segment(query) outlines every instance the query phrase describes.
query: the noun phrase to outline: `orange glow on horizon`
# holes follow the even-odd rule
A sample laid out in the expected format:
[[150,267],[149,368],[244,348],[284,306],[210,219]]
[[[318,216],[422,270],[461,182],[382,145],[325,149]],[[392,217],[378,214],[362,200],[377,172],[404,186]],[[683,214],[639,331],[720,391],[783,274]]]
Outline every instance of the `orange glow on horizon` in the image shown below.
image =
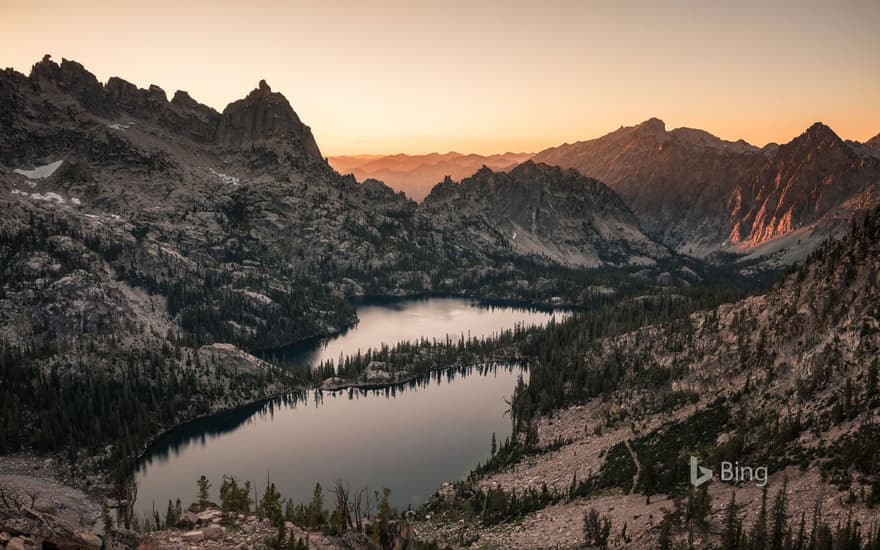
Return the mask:
[[755,145],[789,141],[814,122],[822,121],[844,138],[864,141],[880,133],[880,74],[875,57],[880,50],[880,3],[869,0],[750,2],[722,5],[694,0],[667,3],[557,0],[553,2],[375,2],[188,2],[154,1],[148,11],[134,4],[95,0],[89,2],[2,0],[4,32],[0,37],[0,64],[25,72],[46,53],[79,61],[103,81],[117,75],[143,87],[155,82],[170,96],[179,88],[218,110],[249,92],[262,78],[287,97],[304,122],[311,127],[324,155],[459,152],[467,153],[534,152],[563,143],[590,139],[655,116],[664,120],[668,129],[684,126],[703,129],[727,140],[743,139]]

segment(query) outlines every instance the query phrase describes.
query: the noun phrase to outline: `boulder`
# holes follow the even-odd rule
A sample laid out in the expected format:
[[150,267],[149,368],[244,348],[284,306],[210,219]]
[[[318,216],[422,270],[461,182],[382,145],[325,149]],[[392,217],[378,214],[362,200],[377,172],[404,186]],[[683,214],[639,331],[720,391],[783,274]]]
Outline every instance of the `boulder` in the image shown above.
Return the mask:
[[184,541],[192,543],[197,542],[201,542],[205,537],[203,530],[193,530],[195,531],[190,531],[182,534],[182,538]]
[[209,523],[219,519],[223,515],[221,511],[216,509],[208,510],[204,512],[197,514],[197,518],[199,522],[204,523]]
[[6,548],[8,550],[32,550],[37,548],[37,545],[35,541],[29,538],[25,537],[14,537],[7,543]]
[[205,538],[208,539],[213,540],[221,536],[223,531],[221,527],[217,525],[210,525],[202,529]]
[[197,524],[199,519],[197,514],[191,511],[187,511],[180,515],[178,522],[180,524],[193,526]]

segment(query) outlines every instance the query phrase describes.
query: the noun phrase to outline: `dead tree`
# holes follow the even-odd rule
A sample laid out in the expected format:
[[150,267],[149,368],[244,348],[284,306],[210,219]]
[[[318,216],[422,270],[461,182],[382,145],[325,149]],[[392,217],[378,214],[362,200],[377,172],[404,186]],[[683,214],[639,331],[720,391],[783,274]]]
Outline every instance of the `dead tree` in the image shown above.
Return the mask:
[[122,487],[122,499],[118,505],[122,508],[124,525],[125,529],[131,529],[132,521],[134,514],[134,508],[138,491],[138,484],[133,477],[129,477],[124,483]]
[[354,495],[353,507],[355,516],[355,529],[359,532],[364,532],[363,517],[362,506],[363,496],[368,493],[366,486],[356,492]]
[[0,485],[0,509],[8,510],[19,514],[26,507],[24,501],[18,493],[13,489],[4,485]]
[[349,489],[346,483],[344,485],[341,479],[336,481],[334,491],[336,498],[336,513],[339,523],[339,532],[343,533],[351,529],[352,515],[351,504],[349,501]]

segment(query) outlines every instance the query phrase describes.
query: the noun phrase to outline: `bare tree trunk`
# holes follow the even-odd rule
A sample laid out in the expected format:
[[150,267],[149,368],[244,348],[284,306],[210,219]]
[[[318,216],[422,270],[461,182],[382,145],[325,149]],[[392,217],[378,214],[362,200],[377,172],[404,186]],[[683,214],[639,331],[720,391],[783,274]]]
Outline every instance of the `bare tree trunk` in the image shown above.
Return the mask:
[[338,521],[340,522],[340,532],[343,533],[351,529],[351,518],[352,514],[349,499],[349,489],[343,484],[342,480],[337,480],[334,490],[336,497],[336,509]]
[[134,506],[136,501],[138,490],[138,485],[133,477],[127,480],[123,488],[123,492],[124,502],[123,509],[124,525],[125,529],[130,529],[134,512]]
[[363,497],[367,492],[367,488],[363,488],[355,493],[354,498],[355,527],[358,532],[364,532],[363,521],[362,503]]

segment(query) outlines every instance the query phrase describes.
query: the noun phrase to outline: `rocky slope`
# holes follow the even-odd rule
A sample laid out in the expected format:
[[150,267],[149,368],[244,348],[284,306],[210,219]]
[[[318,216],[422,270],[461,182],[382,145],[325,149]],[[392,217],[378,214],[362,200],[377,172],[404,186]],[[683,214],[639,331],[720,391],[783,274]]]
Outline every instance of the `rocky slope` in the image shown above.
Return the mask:
[[742,141],[727,142],[698,129],[680,128],[667,131],[662,120],[652,119],[636,126],[622,128],[598,139],[559,146],[538,153],[533,160],[575,169],[604,182],[617,191],[640,218],[649,234],[658,236],[661,241],[682,252],[702,257],[718,252],[759,255],[774,254],[778,264],[796,261],[830,235],[840,235],[853,214],[876,203],[880,172],[880,162],[867,146],[841,140],[827,127],[818,123],[783,147],[771,144],[759,149]]
[[669,252],[641,232],[638,221],[616,194],[599,181],[581,176],[576,172],[527,161],[508,172],[494,172],[486,167],[457,184],[449,178],[434,188],[421,207],[437,225],[474,246],[492,249],[508,248],[521,254],[544,257],[556,262],[573,266],[596,267],[607,265],[651,265],[659,258],[669,258]]
[[443,154],[435,153],[420,155],[397,154],[393,155],[361,155],[328,157],[328,162],[338,171],[344,174],[351,173],[360,181],[371,179],[380,180],[394,189],[403,192],[410,198],[420,202],[426,197],[437,182],[443,181],[446,176],[458,181],[472,175],[484,166],[496,171],[505,171],[529,159],[532,153],[507,153],[491,155],[464,154],[453,152]]
[[[880,412],[877,354],[880,344],[880,209],[875,209],[841,241],[821,247],[798,269],[766,294],[693,315],[670,324],[652,326],[575,347],[583,357],[533,369],[529,387],[512,404],[515,416],[543,413],[526,421],[521,438],[534,438],[534,445],[511,455],[500,451],[493,465],[468,483],[444,485],[416,528],[417,535],[456,545],[474,547],[504,543],[508,548],[573,547],[583,542],[582,518],[593,507],[612,521],[609,541],[613,547],[644,548],[691,540],[696,548],[717,545],[727,523],[728,504],[734,491],[740,535],[757,536],[763,489],[755,479],[733,483],[718,479],[722,460],[769,470],[767,514],[780,492],[785,496],[780,535],[796,541],[803,517],[802,536],[841,537],[841,528],[860,524],[861,534],[876,533],[880,501],[880,448],[875,441]],[[714,470],[716,479],[706,484],[708,499],[688,484],[689,455]],[[507,513],[515,489],[521,503],[542,502],[523,513]],[[462,510],[478,507],[471,517],[489,518],[501,508],[493,521],[462,519]],[[693,511],[698,498],[703,502],[705,517]],[[554,344],[552,350],[565,358],[565,347]],[[552,395],[565,406],[558,410],[548,398]]]

